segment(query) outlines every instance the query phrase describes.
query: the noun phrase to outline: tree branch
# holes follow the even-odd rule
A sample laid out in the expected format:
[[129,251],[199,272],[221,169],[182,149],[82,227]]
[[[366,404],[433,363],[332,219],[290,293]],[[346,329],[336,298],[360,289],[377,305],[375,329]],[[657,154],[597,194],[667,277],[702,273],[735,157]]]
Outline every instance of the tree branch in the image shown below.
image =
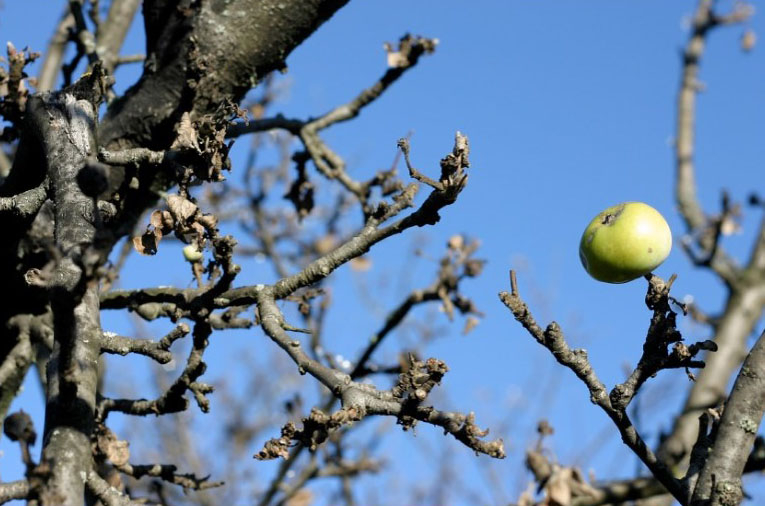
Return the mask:
[[17,481],[4,483],[0,483],[0,504],[16,499],[27,499],[30,493],[30,486],[28,480],[19,480]]
[[102,337],[101,348],[102,353],[118,354],[124,356],[130,353],[140,354],[151,358],[162,364],[166,364],[172,360],[172,354],[169,350],[175,340],[183,337],[189,333],[190,329],[188,325],[184,323],[180,323],[177,327],[159,341],[155,341],[148,339],[137,339],[118,335],[111,332],[104,332]]
[[624,408],[613,406],[604,384],[600,381],[588,359],[586,350],[580,349],[573,350],[569,348],[558,324],[554,321],[544,330],[537,324],[524,301],[520,298],[514,271],[510,271],[511,292],[503,292],[499,294],[500,299],[510,310],[516,319],[536,341],[545,347],[552,353],[556,360],[576,374],[588,388],[591,402],[599,406],[612,420],[620,432],[623,441],[641,460],[669,492],[682,504],[686,500],[688,493],[672,473],[656,456],[645,443],[633,425]]
[[48,365],[47,399],[43,459],[51,467],[51,478],[46,482],[42,493],[60,498],[61,504],[80,504],[85,490],[83,476],[90,471],[92,460],[88,435],[92,432],[98,374],[98,356],[101,336],[98,289],[92,281],[94,271],[104,259],[93,246],[100,219],[92,196],[85,195],[78,185],[78,174],[95,152],[94,134],[97,108],[103,96],[105,76],[97,64],[89,76],[59,93],[32,97],[27,105],[26,128],[34,131],[51,185],[54,189],[55,219],[55,246],[59,259],[47,286],[54,318],[54,351]]
[[718,505],[737,504],[743,500],[743,492],[741,486],[741,478],[750,455],[765,408],[765,332],[763,332],[746,359],[733,386],[722,415],[711,450],[701,472],[694,491],[691,504],[696,505]]
[[[676,182],[676,198],[679,210],[690,234],[697,234],[699,245],[709,256],[709,267],[728,283],[735,278],[737,269],[732,261],[723,250],[715,245],[714,234],[706,233],[710,221],[702,209],[696,196],[695,171],[693,158],[695,138],[695,116],[696,98],[699,88],[699,66],[709,31],[717,26],[747,19],[751,12],[748,7],[742,5],[727,17],[722,17],[713,12],[713,2],[709,0],[700,0],[693,20],[691,36],[683,55],[683,67],[681,84],[677,100],[677,130],[675,146],[677,175]],[[711,256],[713,249],[717,254]]]
[[8,322],[10,326],[16,328],[16,343],[0,364],[0,420],[4,419],[12,401],[16,396],[24,381],[26,374],[34,359],[34,352],[31,341],[29,323],[31,319],[30,315],[18,315]]
[[221,481],[217,482],[209,482],[209,476],[203,477],[199,477],[193,474],[181,474],[177,473],[177,466],[169,464],[162,465],[158,464],[140,465],[125,464],[114,467],[120,472],[136,479],[146,476],[159,478],[167,482],[175,484],[190,490],[204,490],[223,486],[225,483]]
[[138,506],[144,502],[135,502],[112,486],[94,471],[92,469],[87,475],[86,483],[89,490],[107,506]]
[[34,217],[48,197],[49,183],[47,178],[41,185],[14,196],[10,197],[0,197],[0,218],[5,214],[10,215],[15,219],[25,220]]
[[119,62],[119,54],[130,26],[141,3],[140,0],[124,0],[110,3],[108,13],[104,22],[98,27],[97,36],[97,45],[96,49],[102,60],[105,68],[109,73],[113,72]]
[[38,74],[37,87],[38,92],[50,91],[55,85],[61,70],[61,65],[68,41],[70,31],[74,26],[74,17],[67,7],[49,43],[48,48]]
[[[137,416],[156,415],[184,411],[188,406],[188,400],[184,397],[187,390],[192,392],[200,409],[206,413],[209,409],[209,401],[205,395],[213,391],[212,387],[204,383],[198,383],[197,379],[206,371],[206,365],[203,361],[203,355],[208,345],[208,339],[212,331],[210,324],[201,320],[194,325],[193,344],[184,369],[181,374],[171,386],[158,398],[154,400],[145,400],[101,398],[98,403],[96,420],[102,424],[105,420],[109,413],[115,411]],[[182,324],[160,341],[159,346],[170,345],[173,340],[181,336],[185,330]]]
[[663,442],[659,450],[660,456],[670,465],[687,462],[690,450],[698,434],[698,419],[703,410],[717,405],[723,398],[727,383],[746,355],[746,340],[751,334],[765,307],[765,288],[761,281],[764,270],[754,265],[765,265],[765,246],[755,246],[748,266],[741,270],[716,242],[715,221],[708,218],[701,208],[697,199],[693,156],[695,147],[694,128],[699,66],[709,32],[717,26],[741,22],[749,17],[751,10],[743,3],[737,5],[729,15],[715,14],[712,0],[700,0],[694,16],[691,35],[684,52],[681,85],[677,97],[676,182],[676,201],[690,234],[695,234],[697,244],[709,259],[709,268],[725,282],[730,291],[722,315],[716,320],[714,341],[719,351],[707,358],[705,369],[701,371],[692,387],[671,433]]

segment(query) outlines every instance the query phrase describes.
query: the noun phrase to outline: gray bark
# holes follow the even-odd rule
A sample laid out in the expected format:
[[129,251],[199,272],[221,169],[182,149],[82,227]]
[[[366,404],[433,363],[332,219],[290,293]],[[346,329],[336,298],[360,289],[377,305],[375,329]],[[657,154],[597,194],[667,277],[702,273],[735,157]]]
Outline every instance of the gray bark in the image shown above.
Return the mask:
[[693,496],[691,504],[695,506],[726,506],[740,503],[743,499],[743,492],[741,488],[741,477],[752,448],[765,408],[765,333],[763,333],[749,354],[740,371],[724,409],[715,440],[708,458],[700,474]]
[[43,442],[43,459],[50,467],[52,475],[41,494],[43,504],[81,505],[84,495],[84,479],[93,465],[89,439],[93,431],[101,331],[100,327],[98,287],[91,274],[99,261],[93,250],[98,220],[94,199],[83,194],[77,183],[77,174],[94,155],[96,116],[98,97],[91,102],[78,90],[71,90],[34,97],[30,100],[25,129],[38,140],[52,187],[55,219],[54,240],[58,258],[50,279],[41,279],[49,291],[54,320],[54,351],[48,366],[46,419]]

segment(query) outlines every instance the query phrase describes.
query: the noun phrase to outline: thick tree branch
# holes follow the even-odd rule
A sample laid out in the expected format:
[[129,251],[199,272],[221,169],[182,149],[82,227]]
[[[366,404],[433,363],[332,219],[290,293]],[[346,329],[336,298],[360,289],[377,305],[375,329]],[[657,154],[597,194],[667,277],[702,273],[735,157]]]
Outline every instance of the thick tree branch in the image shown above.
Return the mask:
[[87,475],[86,482],[88,490],[99,499],[102,501],[105,506],[138,506],[144,502],[135,502],[112,486],[94,471],[91,470]]
[[101,337],[98,289],[91,281],[92,271],[102,262],[99,254],[91,248],[96,236],[98,217],[94,199],[84,194],[78,185],[78,173],[95,153],[94,134],[97,108],[103,93],[103,72],[97,66],[90,76],[62,92],[30,98],[25,129],[33,131],[39,143],[54,196],[55,210],[55,245],[60,257],[48,284],[54,318],[55,346],[48,368],[46,420],[43,454],[43,461],[50,465],[51,477],[45,485],[42,496],[58,498],[60,504],[81,504],[84,486],[82,477],[90,471],[92,463],[89,439],[93,426],[98,370],[97,362]]
[[140,0],[123,0],[119,1],[112,1],[109,6],[107,17],[104,22],[99,25],[96,36],[96,51],[100,56],[105,68],[109,73],[113,73],[116,66],[119,62],[119,54],[130,26],[141,3]]
[[[706,42],[706,38],[710,30],[717,26],[745,20],[752,13],[747,7],[742,5],[729,16],[722,17],[713,12],[713,2],[709,0],[701,0],[693,19],[691,36],[684,53],[682,79],[677,101],[677,133],[675,146],[677,171],[676,188],[676,198],[680,212],[686,223],[689,233],[698,235],[700,247],[708,253],[714,248],[714,236],[704,233],[709,223],[709,219],[701,208],[696,195],[695,172],[693,157],[695,146],[695,116],[696,98],[699,88],[699,66]],[[735,266],[723,251],[718,248],[716,258],[710,258],[710,267],[729,283],[735,276]]]
[[762,282],[765,271],[756,265],[765,265],[765,245],[755,245],[748,265],[741,269],[720,247],[714,219],[709,218],[701,208],[696,195],[695,170],[694,164],[696,95],[699,87],[699,67],[708,34],[716,27],[746,20],[752,11],[745,3],[737,4],[729,15],[716,14],[712,0],[700,0],[693,21],[691,35],[684,52],[681,84],[677,99],[676,180],[676,198],[681,215],[685,221],[690,234],[694,235],[699,247],[709,260],[708,265],[726,284],[730,291],[722,315],[715,322],[714,341],[718,348],[717,352],[707,357],[705,369],[701,371],[688,396],[671,434],[665,439],[659,450],[660,457],[672,465],[687,461],[689,453],[698,433],[698,419],[703,410],[717,405],[724,397],[727,383],[746,355],[746,340],[751,334],[765,307],[765,287]]
[[730,504],[737,504],[744,499],[741,484],[741,478],[751,452],[765,409],[765,331],[753,347],[744,363],[734,384],[724,408],[723,414],[716,432],[716,436],[693,492],[692,505],[724,506]]
[[37,86],[38,92],[49,91],[53,89],[58,78],[69,37],[70,30],[74,27],[74,18],[68,8],[67,8],[58,25],[52,37],[50,42],[38,75]]
[[724,311],[717,324],[714,341],[718,348],[717,352],[705,358],[706,366],[697,376],[685,401],[683,410],[677,419],[672,432],[662,444],[659,452],[663,459],[676,463],[687,457],[698,433],[698,417],[706,409],[716,406],[724,399],[727,380],[739,366],[746,355],[746,339],[753,331],[765,303],[765,286],[755,285],[740,291],[734,291],[729,295]]
[[[225,9],[218,9],[212,4],[202,3],[185,10],[176,8],[176,4],[157,0],[149,0],[144,5],[144,19],[147,36],[147,60],[145,73],[137,84],[111,108],[104,121],[102,137],[107,148],[113,148],[111,142],[118,142],[123,147],[156,147],[166,150],[174,138],[172,116],[180,117],[180,108],[191,107],[195,115],[209,114],[227,99],[237,102],[269,72],[283,68],[289,53],[345,4],[348,0],[236,0],[227,4]],[[187,78],[199,65],[205,65],[205,71],[194,76],[196,83],[192,92],[193,102],[189,104],[181,99],[187,87]]]

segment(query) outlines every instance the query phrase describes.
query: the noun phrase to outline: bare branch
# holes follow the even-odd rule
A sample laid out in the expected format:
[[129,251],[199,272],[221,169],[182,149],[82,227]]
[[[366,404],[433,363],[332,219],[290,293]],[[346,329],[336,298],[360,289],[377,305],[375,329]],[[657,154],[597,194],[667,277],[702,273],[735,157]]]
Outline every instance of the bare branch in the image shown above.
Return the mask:
[[78,50],[82,51],[91,65],[101,60],[96,50],[96,42],[95,37],[92,32],[88,29],[83,13],[83,8],[84,0],[69,0],[70,9],[75,21],[76,34],[75,35],[78,42]]
[[339,181],[343,187],[358,199],[366,216],[372,212],[368,204],[369,190],[372,182],[362,183],[351,178],[345,170],[345,161],[327,145],[319,136],[320,131],[332,125],[349,120],[358,116],[362,109],[381,96],[385,90],[403,75],[406,70],[415,66],[423,54],[433,53],[438,40],[412,36],[407,34],[399,40],[399,48],[395,50],[387,43],[389,69],[385,73],[375,84],[364,90],[350,102],[337,107],[318,118],[306,121],[287,119],[280,115],[274,118],[245,122],[230,126],[226,136],[233,137],[248,133],[280,128],[299,136],[319,172],[328,179]]
[[162,151],[154,151],[147,148],[136,148],[113,152],[105,149],[101,148],[98,153],[99,160],[105,163],[113,165],[126,165],[131,164],[138,165],[144,163],[158,165],[164,162],[168,157],[169,153]]
[[594,495],[590,497],[582,497],[575,499],[570,506],[599,506],[603,505],[625,503],[642,499],[646,499],[660,495],[666,494],[666,490],[662,484],[655,478],[637,478],[632,480],[622,480],[603,483],[596,483],[590,488]]
[[751,10],[744,2],[736,3],[733,11],[726,16],[714,12],[714,1],[700,0],[694,16],[691,35],[684,52],[681,84],[677,99],[676,180],[676,198],[680,212],[691,235],[693,235],[709,266],[726,284],[730,292],[720,317],[714,320],[714,341],[720,351],[706,358],[706,366],[694,383],[671,433],[662,443],[658,453],[670,465],[687,461],[690,450],[698,434],[698,419],[703,410],[717,405],[723,398],[725,386],[746,355],[746,340],[751,334],[765,306],[765,288],[762,284],[762,269],[755,266],[765,264],[765,247],[760,239],[754,247],[749,265],[742,269],[720,248],[717,229],[722,221],[709,218],[703,211],[697,199],[693,156],[695,147],[695,114],[699,67],[708,34],[717,26],[742,22],[750,16]]
[[312,284],[318,280],[327,276],[340,265],[367,252],[371,246],[380,241],[414,226],[421,226],[437,223],[440,219],[438,212],[442,208],[455,202],[459,194],[467,183],[467,175],[464,170],[468,165],[466,155],[467,138],[458,132],[456,136],[454,150],[444,160],[454,160],[453,170],[447,170],[446,180],[442,173],[443,190],[434,190],[418,209],[404,218],[384,228],[377,228],[378,225],[411,205],[417,187],[411,184],[395,198],[393,205],[378,208],[377,212],[370,217],[363,230],[352,239],[325,256],[313,262],[300,273],[281,280],[274,285],[274,297],[282,298],[292,293],[299,288]]
[[[360,420],[369,415],[395,416],[405,430],[412,428],[420,421],[438,426],[474,451],[496,458],[505,458],[503,440],[487,441],[481,439],[488,434],[488,430],[481,430],[475,423],[474,413],[466,414],[440,411],[432,407],[422,405],[431,389],[440,382],[447,369],[444,363],[435,359],[420,362],[413,359],[410,371],[401,375],[396,386],[389,391],[380,391],[370,385],[351,382],[347,375],[335,373],[337,380],[331,388],[334,394],[342,400],[343,408],[329,415],[314,407],[309,417],[303,419],[303,428],[299,429],[291,422],[283,427],[281,437],[269,440],[256,456],[259,460],[287,457],[293,440],[298,441],[313,451],[330,436],[332,432],[343,426]],[[303,362],[306,372],[323,382],[332,377],[333,371],[320,365]]]
[[89,434],[92,429],[98,377],[98,357],[101,336],[97,288],[92,281],[98,268],[105,260],[107,252],[94,246],[94,240],[101,224],[94,198],[84,193],[77,183],[79,172],[95,153],[95,128],[98,106],[103,98],[105,74],[96,64],[91,74],[61,92],[32,97],[27,105],[25,123],[38,133],[36,148],[42,154],[54,192],[55,246],[59,258],[49,287],[55,334],[55,345],[48,367],[47,399],[46,412],[50,418],[45,427],[43,458],[50,466],[52,478],[47,481],[41,494],[52,494],[61,498],[61,502],[75,504],[82,501],[84,486],[83,476],[90,470]]
[[0,419],[4,419],[12,401],[16,396],[34,359],[34,351],[30,337],[30,315],[19,315],[8,322],[10,327],[16,327],[16,343],[7,354],[0,364]]
[[605,386],[598,378],[588,359],[586,350],[580,349],[572,350],[566,342],[559,325],[553,321],[544,331],[535,321],[526,304],[519,295],[515,273],[510,271],[511,292],[502,292],[498,295],[502,301],[534,339],[549,350],[558,362],[567,367],[579,377],[588,388],[591,402],[599,406],[612,420],[619,430],[623,441],[641,460],[669,492],[682,504],[686,500],[688,493],[672,473],[656,456],[645,443],[633,425],[624,409],[613,406]]
[[276,129],[286,130],[294,135],[298,135],[306,122],[302,120],[287,118],[280,114],[272,118],[266,118],[254,120],[250,120],[239,122],[229,126],[227,133],[227,137],[234,138],[251,133],[263,132]]
[[168,351],[174,341],[187,335],[190,331],[189,325],[182,323],[159,341],[155,341],[148,339],[137,339],[118,335],[111,332],[104,332],[101,343],[101,347],[102,353],[118,354],[124,356],[130,353],[135,353],[147,356],[162,364],[166,364],[172,360],[172,354]]
[[97,32],[97,52],[101,57],[107,70],[112,73],[118,64],[124,62],[119,57],[119,53],[131,24],[140,4],[140,0],[124,0],[110,3],[106,20],[99,25]]
[[41,185],[14,196],[10,197],[0,197],[0,217],[7,213],[16,219],[28,219],[34,216],[39,210],[48,197],[49,181],[46,179]]
[[155,477],[191,490],[203,490],[223,486],[225,483],[221,481],[217,482],[209,482],[209,476],[203,477],[198,477],[193,474],[181,474],[177,473],[177,466],[169,464],[163,465],[158,464],[140,465],[125,464],[114,467],[120,472],[136,479],[146,476]]
[[87,488],[107,506],[136,506],[143,503],[135,502],[115,488],[111,486],[102,478],[96,472],[91,470],[87,475]]
[[[701,350],[717,352],[717,345],[712,341],[705,341],[687,346],[682,341],[682,337],[676,326],[676,313],[671,309],[669,292],[675,277],[671,277],[666,283],[660,278],[650,274],[645,276],[648,281],[648,292],[646,296],[646,305],[654,312],[647,334],[642,355],[635,369],[624,383],[615,386],[610,395],[612,405],[617,409],[626,409],[642,384],[661,370],[675,368],[704,368],[705,362],[694,358]],[[670,345],[674,345],[671,352],[667,349]]]
[[67,8],[58,25],[50,42],[38,75],[37,86],[37,91],[42,92],[51,90],[54,86],[61,70],[61,65],[69,38],[69,32],[74,26],[74,18],[68,8]]
[[760,224],[758,235],[747,264],[747,271],[748,277],[756,275],[756,274],[765,272],[765,217],[763,217]]
[[743,492],[741,488],[741,478],[750,455],[761,420],[765,411],[765,333],[764,331],[744,362],[726,403],[712,447],[693,492],[692,504],[736,504],[743,500]]
[[[705,47],[707,35],[711,29],[722,24],[728,24],[746,19],[751,13],[747,7],[740,5],[730,16],[720,16],[713,12],[713,2],[709,0],[701,0],[693,19],[692,32],[683,56],[683,69],[680,89],[677,101],[677,134],[675,147],[677,171],[676,190],[676,198],[681,215],[684,219],[689,232],[698,234],[699,246],[709,254],[709,267],[729,283],[736,277],[736,268],[732,261],[722,250],[715,246],[715,236],[703,232],[708,228],[709,221],[697,200],[693,156],[695,148],[695,117],[696,97],[699,87],[699,64]],[[712,252],[717,252],[713,257]]]
[[[193,338],[193,345],[187,360],[185,368],[177,379],[159,398],[150,401],[143,399],[138,400],[102,398],[98,402],[96,421],[103,423],[110,412],[116,411],[138,416],[155,415],[184,411],[188,406],[188,401],[185,397],[186,390],[192,392],[200,409],[206,413],[209,409],[209,401],[205,396],[214,389],[206,384],[197,382],[198,378],[205,372],[206,366],[202,359],[208,344],[208,339],[212,330],[209,324],[199,320],[194,327]],[[160,346],[168,346],[186,330],[181,325],[159,342]]]
[[423,174],[412,166],[410,159],[410,144],[408,139],[404,138],[398,140],[397,144],[404,156],[405,161],[411,177],[427,185],[436,190],[443,190],[441,183],[430,178]]
[[0,483],[0,504],[16,499],[27,499],[30,493],[30,486],[28,480],[19,480],[17,481],[4,483]]

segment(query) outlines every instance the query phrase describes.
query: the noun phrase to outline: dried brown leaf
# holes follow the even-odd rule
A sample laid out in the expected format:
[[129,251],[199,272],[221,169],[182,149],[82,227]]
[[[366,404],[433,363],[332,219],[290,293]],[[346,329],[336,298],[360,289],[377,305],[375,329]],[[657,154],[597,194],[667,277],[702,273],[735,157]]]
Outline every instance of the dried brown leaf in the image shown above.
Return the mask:
[[162,211],[158,210],[156,210],[151,213],[149,223],[153,226],[157,228],[161,228],[163,223],[162,220]]
[[133,238],[133,245],[135,250],[142,255],[153,255],[157,253],[158,244],[162,237],[162,233],[160,229],[155,229],[151,231],[148,231],[142,235]]
[[204,214],[198,218],[198,222],[203,226],[208,229],[215,229],[218,223],[218,219],[215,215],[211,214]]
[[128,463],[130,455],[129,444],[127,441],[119,440],[115,434],[106,428],[106,432],[99,435],[97,439],[97,444],[99,449],[106,457],[110,462],[116,466],[122,466]]
[[197,132],[192,123],[188,112],[185,112],[182,116],[176,128],[177,136],[171,147],[173,149],[193,149],[197,151],[200,151]]
[[196,213],[198,206],[186,198],[176,194],[167,196],[167,200],[168,208],[172,214],[178,221],[185,222]]

